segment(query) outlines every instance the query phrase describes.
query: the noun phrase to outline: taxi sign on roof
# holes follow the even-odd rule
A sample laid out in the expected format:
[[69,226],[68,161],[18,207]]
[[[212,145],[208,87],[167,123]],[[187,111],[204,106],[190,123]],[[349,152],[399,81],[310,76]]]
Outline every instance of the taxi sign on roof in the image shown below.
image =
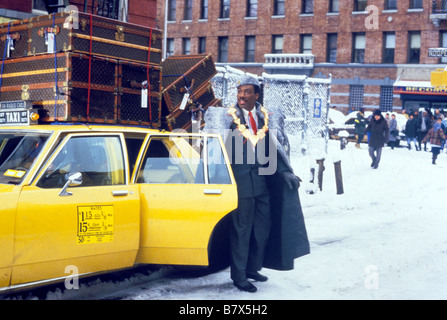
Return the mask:
[[33,124],[37,123],[38,116],[36,119],[32,119],[31,114],[38,114],[38,111],[31,108],[33,107],[31,101],[19,100],[17,101],[6,101],[0,102],[0,125],[26,125]]

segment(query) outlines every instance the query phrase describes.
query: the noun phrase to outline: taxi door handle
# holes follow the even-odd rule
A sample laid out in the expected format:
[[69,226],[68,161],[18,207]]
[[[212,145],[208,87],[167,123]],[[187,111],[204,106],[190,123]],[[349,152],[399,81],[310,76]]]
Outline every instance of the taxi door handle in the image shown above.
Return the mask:
[[220,189],[204,189],[204,194],[213,195],[218,195],[222,194],[222,190]]
[[128,190],[115,190],[117,191],[112,191],[112,195],[115,196],[126,196],[130,193],[129,192]]

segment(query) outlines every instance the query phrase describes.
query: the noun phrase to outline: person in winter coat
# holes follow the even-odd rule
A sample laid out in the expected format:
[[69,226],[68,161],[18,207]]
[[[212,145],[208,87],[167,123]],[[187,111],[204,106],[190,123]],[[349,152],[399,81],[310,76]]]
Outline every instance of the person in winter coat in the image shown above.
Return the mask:
[[389,135],[388,142],[392,150],[396,146],[397,140],[397,139],[399,132],[398,128],[395,114],[393,114],[392,113],[391,118],[388,123],[389,125]]
[[413,142],[415,147],[416,151],[420,151],[417,141],[418,123],[419,122],[415,119],[413,114],[410,114],[405,126],[405,134],[408,146],[408,149],[411,150],[411,142]]
[[442,118],[438,118],[434,125],[433,126],[429,131],[425,137],[423,138],[422,143],[426,143],[427,141],[431,144],[432,160],[432,164],[436,164],[436,161],[441,149],[443,142],[446,138],[446,137],[441,127]]
[[365,130],[367,123],[367,122],[364,115],[364,109],[360,108],[359,112],[357,113],[357,117],[355,120],[355,133],[357,141],[356,142],[356,147],[360,149],[360,144],[363,140],[365,134]]
[[381,158],[383,145],[388,141],[389,131],[387,122],[379,110],[375,110],[372,118],[368,125],[366,130],[370,135],[368,146],[369,154],[372,160],[371,168],[377,169]]
[[[418,129],[419,127],[418,135],[419,149],[421,149],[421,145],[422,141],[430,129],[431,127],[431,122],[430,118],[427,113],[428,112],[423,112],[423,114],[419,119],[419,124]],[[426,143],[424,143],[424,151],[428,151],[426,149]]]

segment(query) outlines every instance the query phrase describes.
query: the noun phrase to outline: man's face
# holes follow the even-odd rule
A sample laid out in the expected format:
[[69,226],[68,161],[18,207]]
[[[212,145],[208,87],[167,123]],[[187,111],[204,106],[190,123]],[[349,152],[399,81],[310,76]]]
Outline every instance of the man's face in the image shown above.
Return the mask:
[[256,93],[253,85],[242,85],[237,88],[237,97],[238,105],[242,108],[248,111],[250,111],[254,108],[256,100],[258,99],[258,94]]

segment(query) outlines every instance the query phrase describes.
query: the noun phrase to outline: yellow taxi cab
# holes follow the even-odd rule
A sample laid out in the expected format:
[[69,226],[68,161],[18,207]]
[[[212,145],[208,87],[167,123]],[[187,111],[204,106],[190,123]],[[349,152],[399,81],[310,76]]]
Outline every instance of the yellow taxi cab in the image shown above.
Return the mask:
[[19,117],[7,119],[0,117],[0,217],[0,292],[46,280],[67,278],[66,267],[75,265],[80,275],[134,266],[140,264],[160,264],[208,266],[211,262],[210,257],[219,246],[218,241],[225,237],[215,235],[220,221],[238,206],[236,186],[227,155],[219,135],[169,132],[139,127],[91,124],[75,124],[59,123],[30,125],[29,121],[22,125]]

